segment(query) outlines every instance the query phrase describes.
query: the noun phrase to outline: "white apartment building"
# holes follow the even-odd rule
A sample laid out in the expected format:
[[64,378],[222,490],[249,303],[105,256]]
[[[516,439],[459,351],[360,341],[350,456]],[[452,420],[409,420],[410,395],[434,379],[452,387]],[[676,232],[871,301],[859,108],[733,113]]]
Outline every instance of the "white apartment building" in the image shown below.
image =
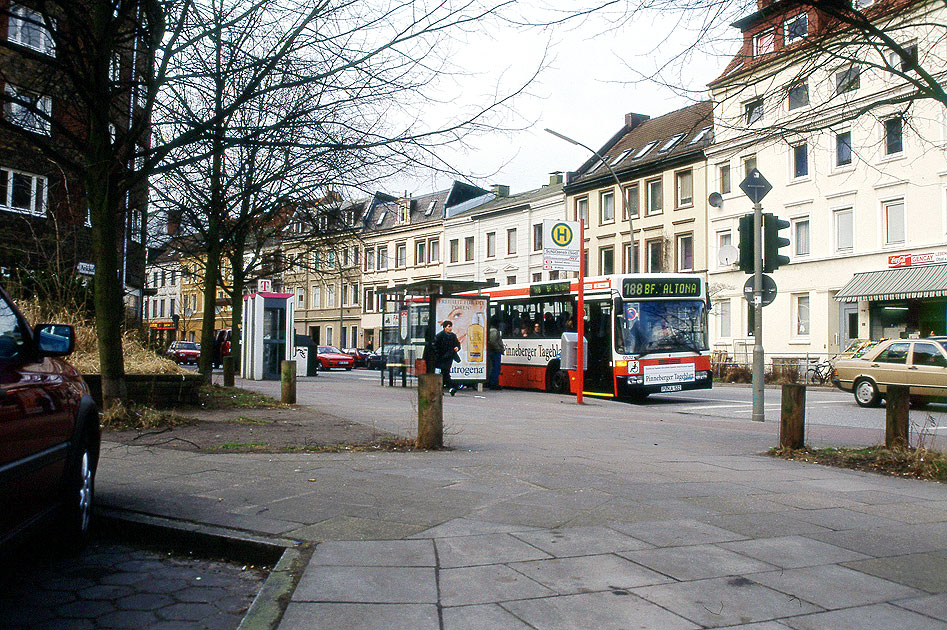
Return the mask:
[[543,271],[542,225],[544,219],[566,220],[562,175],[557,172],[550,177],[550,183],[538,189],[509,196],[508,186],[494,186],[495,199],[469,210],[455,214],[444,221],[444,240],[446,244],[445,277],[449,279],[479,281],[500,284],[512,284],[557,279],[559,271]]
[[181,275],[181,263],[169,247],[150,249],[145,271],[143,314],[143,324],[150,342],[159,347],[165,347],[178,338],[179,334],[178,328],[180,311]]
[[[846,33],[847,43],[834,49],[824,34],[829,25],[816,9],[792,2],[760,0],[759,11],[733,24],[743,32],[744,44],[722,75],[710,84],[714,110],[715,143],[707,149],[711,190],[723,194],[722,208],[709,207],[709,278],[713,303],[711,327],[712,347],[738,356],[750,340],[751,316],[741,289],[749,276],[718,259],[721,247],[738,244],[738,217],[753,211],[751,203],[738,186],[750,169],[757,168],[774,188],[762,202],[763,210],[790,222],[790,262],[772,273],[779,291],[774,303],[763,309],[764,346],[768,354],[788,356],[833,355],[854,339],[947,333],[947,173],[944,106],[931,102],[905,100],[913,70],[908,62]],[[921,66],[945,78],[943,31],[914,25],[945,24],[947,12],[941,2],[865,2],[856,4],[874,24],[915,55]]]

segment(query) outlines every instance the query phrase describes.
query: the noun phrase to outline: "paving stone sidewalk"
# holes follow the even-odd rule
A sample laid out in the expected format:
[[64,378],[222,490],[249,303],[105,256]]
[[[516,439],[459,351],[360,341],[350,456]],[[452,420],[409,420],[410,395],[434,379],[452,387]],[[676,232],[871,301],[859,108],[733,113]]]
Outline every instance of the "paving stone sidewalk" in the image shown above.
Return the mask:
[[[591,399],[580,408],[569,397],[503,390],[486,394],[464,391],[444,402],[445,428],[453,450],[427,453],[380,453],[211,455],[106,444],[98,482],[100,498],[112,507],[318,544],[285,610],[280,629],[313,628],[727,628],[781,629],[947,628],[947,488],[936,484],[772,459],[760,454],[776,442],[777,425],[664,412],[659,403],[640,406]],[[379,386],[377,381],[335,378],[330,373],[299,384],[298,402],[395,433],[412,434],[417,415],[414,390]],[[881,432],[819,428],[812,417],[813,440],[876,443]],[[277,394],[279,383],[243,384]]]

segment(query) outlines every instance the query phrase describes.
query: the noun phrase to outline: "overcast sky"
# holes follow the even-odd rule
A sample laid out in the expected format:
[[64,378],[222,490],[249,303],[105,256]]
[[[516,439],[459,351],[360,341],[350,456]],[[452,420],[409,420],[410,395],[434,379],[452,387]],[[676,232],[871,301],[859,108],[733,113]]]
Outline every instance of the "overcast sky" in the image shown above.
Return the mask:
[[[528,89],[528,93],[518,97],[505,123],[519,131],[489,134],[474,140],[475,146],[442,152],[445,158],[478,185],[505,184],[515,193],[535,189],[548,182],[549,172],[576,170],[591,154],[542,131],[546,126],[597,149],[622,127],[625,113],[636,112],[655,117],[693,103],[695,98],[706,98],[705,84],[721,72],[734,48],[735,28],[717,56],[702,54],[686,63],[686,75],[673,82],[696,92],[689,97],[652,82],[637,81],[628,64],[646,73],[665,60],[662,55],[691,46],[694,35],[669,20],[639,19],[616,30],[609,30],[605,15],[575,27],[527,32],[500,29],[488,37],[479,34],[458,45],[452,61],[471,75],[465,78],[459,100],[474,102],[491,92],[522,83],[545,59],[546,67]],[[449,187],[452,178],[443,175],[419,174],[391,179],[385,185],[392,194],[421,194]]]

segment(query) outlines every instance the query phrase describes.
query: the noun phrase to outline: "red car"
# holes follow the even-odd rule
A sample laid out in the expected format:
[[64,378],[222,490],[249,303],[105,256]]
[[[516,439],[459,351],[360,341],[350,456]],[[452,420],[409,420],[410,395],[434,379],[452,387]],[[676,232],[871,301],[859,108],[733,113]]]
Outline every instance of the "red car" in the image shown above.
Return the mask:
[[100,431],[98,410],[80,374],[62,358],[74,350],[75,334],[71,325],[41,324],[32,329],[7,294],[0,287],[0,507],[0,548],[41,521],[54,519],[65,536],[58,538],[70,548],[80,548],[88,539],[92,515],[95,473],[99,456]]
[[180,364],[187,364],[192,363],[196,365],[200,358],[200,347],[196,342],[182,341],[176,341],[171,344],[166,353],[168,357]]
[[350,371],[354,365],[354,361],[353,357],[332,346],[318,346],[318,351],[317,355],[321,369],[328,370],[332,368],[342,368]]

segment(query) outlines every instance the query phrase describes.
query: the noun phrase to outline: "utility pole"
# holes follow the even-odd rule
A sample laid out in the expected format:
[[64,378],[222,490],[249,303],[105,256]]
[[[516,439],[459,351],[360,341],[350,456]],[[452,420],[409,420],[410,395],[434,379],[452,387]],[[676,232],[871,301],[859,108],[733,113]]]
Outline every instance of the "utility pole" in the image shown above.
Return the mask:
[[762,288],[763,278],[762,205],[758,200],[753,206],[754,214],[753,220],[754,232],[754,290],[753,294],[754,324],[754,339],[752,385],[753,397],[752,421],[764,422],[764,353],[762,337]]

